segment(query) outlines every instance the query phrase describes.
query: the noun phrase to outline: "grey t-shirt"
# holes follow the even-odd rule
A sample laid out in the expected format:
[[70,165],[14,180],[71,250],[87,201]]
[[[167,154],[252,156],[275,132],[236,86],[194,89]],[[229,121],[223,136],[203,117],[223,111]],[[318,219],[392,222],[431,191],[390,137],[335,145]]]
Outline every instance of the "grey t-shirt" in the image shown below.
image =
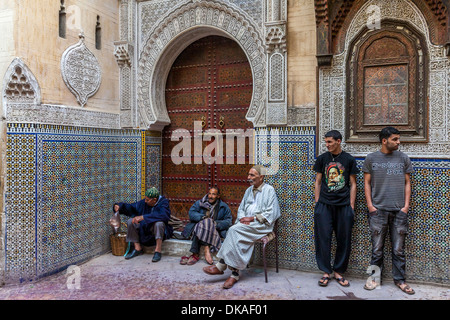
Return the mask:
[[371,189],[373,205],[378,209],[389,211],[397,211],[404,207],[405,203],[405,174],[411,173],[413,169],[411,161],[407,155],[400,151],[395,151],[389,154],[385,154],[380,151],[378,151],[368,155],[365,160],[362,169],[363,172],[371,174]]

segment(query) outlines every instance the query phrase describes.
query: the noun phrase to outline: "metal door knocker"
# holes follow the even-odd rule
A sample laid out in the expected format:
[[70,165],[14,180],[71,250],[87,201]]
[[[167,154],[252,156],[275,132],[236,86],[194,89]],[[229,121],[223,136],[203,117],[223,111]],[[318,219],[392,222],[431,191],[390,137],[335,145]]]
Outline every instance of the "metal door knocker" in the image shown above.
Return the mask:
[[222,128],[223,128],[224,124],[224,117],[222,116],[220,116],[219,121],[219,127]]

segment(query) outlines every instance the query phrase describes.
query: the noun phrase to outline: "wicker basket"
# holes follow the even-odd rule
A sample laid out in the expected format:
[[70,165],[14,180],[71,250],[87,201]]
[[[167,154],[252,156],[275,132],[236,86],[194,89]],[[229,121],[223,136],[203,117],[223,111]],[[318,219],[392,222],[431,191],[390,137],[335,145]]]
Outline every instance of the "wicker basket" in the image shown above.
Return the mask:
[[110,237],[112,252],[113,255],[118,256],[122,256],[125,254],[127,247],[126,237],[126,233],[121,232],[117,234],[111,234]]

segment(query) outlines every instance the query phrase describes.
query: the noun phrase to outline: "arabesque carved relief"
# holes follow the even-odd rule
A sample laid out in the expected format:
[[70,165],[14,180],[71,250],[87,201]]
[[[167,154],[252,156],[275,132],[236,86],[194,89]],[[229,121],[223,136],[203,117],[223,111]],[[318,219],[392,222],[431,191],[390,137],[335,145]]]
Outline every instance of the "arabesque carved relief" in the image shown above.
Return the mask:
[[84,40],[84,35],[82,32],[79,36],[80,40],[77,44],[71,46],[63,53],[61,61],[61,71],[63,79],[68,88],[76,97],[79,104],[84,107],[87,102],[88,98],[94,95],[100,87],[101,79],[101,70],[100,65],[96,57],[86,46]]

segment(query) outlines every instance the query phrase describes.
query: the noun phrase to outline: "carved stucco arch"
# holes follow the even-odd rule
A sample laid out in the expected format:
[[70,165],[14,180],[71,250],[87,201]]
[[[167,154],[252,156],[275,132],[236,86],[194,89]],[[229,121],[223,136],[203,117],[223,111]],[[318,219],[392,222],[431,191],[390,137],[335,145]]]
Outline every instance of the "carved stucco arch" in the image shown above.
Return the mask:
[[245,53],[250,64],[253,80],[253,90],[251,102],[246,116],[247,120],[254,122],[264,109],[265,105],[266,69],[266,59],[263,39],[251,18],[244,12],[235,7],[214,1],[202,2],[185,1],[172,9],[169,14],[161,19],[150,33],[141,51],[138,62],[137,87],[137,101],[141,119],[141,127],[160,130],[170,122],[165,103],[165,87],[168,74],[176,58],[189,45],[197,40],[210,35],[224,36],[237,42]]

